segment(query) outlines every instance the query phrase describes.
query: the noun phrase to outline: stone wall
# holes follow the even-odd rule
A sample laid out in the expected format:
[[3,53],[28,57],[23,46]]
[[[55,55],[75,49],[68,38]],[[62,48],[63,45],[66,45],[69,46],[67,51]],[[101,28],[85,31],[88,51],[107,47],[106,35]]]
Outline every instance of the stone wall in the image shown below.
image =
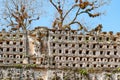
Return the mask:
[[[20,31],[12,32],[5,32],[4,30],[0,32],[0,79],[2,80],[3,78],[15,80],[119,80],[120,78],[120,58],[119,60],[120,54],[120,33],[114,34],[111,32],[101,32],[98,34],[87,33],[85,34],[78,32],[80,31],[72,30],[58,30],[50,29],[43,27],[38,27],[33,30],[29,31],[28,30],[29,50],[29,55],[26,55],[26,49],[25,44],[26,46],[26,41],[23,33],[19,32]],[[26,56],[30,58],[30,63],[24,62],[27,61]]]

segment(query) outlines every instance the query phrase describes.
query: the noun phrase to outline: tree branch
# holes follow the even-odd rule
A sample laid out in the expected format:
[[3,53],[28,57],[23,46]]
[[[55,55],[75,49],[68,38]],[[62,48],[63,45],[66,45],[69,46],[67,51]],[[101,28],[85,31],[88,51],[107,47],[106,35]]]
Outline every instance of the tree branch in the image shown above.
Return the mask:
[[87,32],[89,31],[86,29],[87,28],[83,26],[80,22],[76,21],[75,21],[70,24],[68,25],[77,24],[78,24],[80,28],[79,30],[85,30],[83,31]]
[[76,13],[75,17],[74,18],[69,24],[75,23],[74,22],[77,18],[78,14],[80,10],[80,8],[79,8]]
[[50,2],[57,10],[58,12],[58,9],[56,5],[54,4],[52,0],[50,0]]
[[73,5],[66,13],[63,18],[64,21],[65,18],[71,11],[73,9],[77,6],[75,5]]

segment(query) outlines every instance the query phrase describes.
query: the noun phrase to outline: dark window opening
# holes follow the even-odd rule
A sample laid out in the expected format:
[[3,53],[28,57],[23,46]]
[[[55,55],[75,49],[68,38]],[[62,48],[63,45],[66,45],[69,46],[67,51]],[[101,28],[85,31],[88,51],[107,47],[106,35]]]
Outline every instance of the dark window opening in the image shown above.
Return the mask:
[[104,54],[103,53],[103,51],[100,51],[100,55]]
[[20,61],[21,64],[24,62]]
[[55,53],[55,49],[53,49],[53,53]]
[[10,37],[9,33],[8,35],[7,33],[7,37]]
[[65,47],[68,47],[68,44],[65,44]]
[[33,64],[36,64],[36,62],[33,62]]
[[96,64],[92,65],[95,67],[96,67]]
[[117,51],[114,51],[114,55],[117,55]]
[[116,41],[116,38],[112,39],[115,41]]
[[101,68],[102,67],[105,65],[101,64]]
[[82,54],[82,50],[81,51],[80,49],[79,54]]
[[118,67],[118,65],[115,65],[115,67]]
[[0,37],[2,37],[2,34],[0,34]]
[[20,55],[20,58],[22,58],[22,55]]
[[51,64],[55,66],[55,63]]
[[109,48],[109,45],[107,45],[107,48]]
[[103,61],[103,58],[101,58],[101,61]]
[[107,51],[107,55],[110,55],[110,51]]
[[93,51],[93,55],[96,55],[96,51]]
[[65,65],[68,66],[68,64]]
[[68,38],[66,35],[65,39],[67,40]]
[[21,39],[23,36],[23,35],[19,35]]
[[61,39],[61,37],[58,38]]
[[61,47],[61,44],[59,44],[59,47]]
[[89,40],[89,37],[86,37],[86,40]]
[[3,42],[0,42],[0,44],[3,44]]
[[117,62],[117,58],[115,58],[115,62]]
[[61,66],[62,64],[63,63],[58,64]]
[[55,46],[55,43],[53,43],[53,46]]
[[80,64],[80,67],[82,67],[82,64]]
[[7,55],[7,58],[9,58],[9,55]]
[[95,37],[93,37],[93,40],[95,40]]
[[23,49],[21,48],[18,50],[21,52],[23,52]]
[[54,36],[51,38],[54,39],[56,37]]
[[75,54],[75,50],[72,50],[72,53]]
[[23,42],[20,42],[20,45],[23,45]]
[[13,42],[13,45],[16,45],[16,42]]
[[110,65],[107,66],[110,67]]
[[6,44],[9,45],[9,41],[7,41]]
[[118,46],[114,46],[114,49],[118,48],[116,47]]
[[102,39],[102,37],[99,37],[100,42]]
[[89,64],[87,64],[87,67],[89,67]]
[[101,48],[104,46],[100,45],[100,49]]
[[13,37],[16,37],[16,35],[13,35]]
[[89,45],[86,45],[87,48],[89,48]]
[[10,49],[8,47],[6,51],[8,52]]
[[93,44],[93,48],[95,48],[96,44]]
[[59,50],[59,54],[60,53],[63,51]]
[[68,53],[68,50],[66,50],[65,53]]
[[79,44],[79,47],[82,47],[82,44]]
[[86,51],[86,54],[89,54],[89,51]]
[[96,61],[96,58],[94,58],[94,61]]
[[1,51],[3,51],[3,48],[0,48]]
[[72,47],[75,47],[75,44],[72,44]]
[[70,37],[73,39],[71,40],[74,40],[74,36]]
[[79,37],[79,40],[83,39],[81,38],[83,37]]
[[3,56],[6,57],[6,55]]
[[13,58],[16,58],[16,55],[14,55]]
[[108,63],[110,60],[110,58],[108,58]]
[[16,50],[16,48],[13,48],[13,52],[17,51]]
[[82,59],[82,57],[80,57],[80,62]]
[[75,64],[73,64],[73,67],[75,67]]
[[0,60],[0,63],[2,63],[4,62]]
[[109,41],[109,37],[108,38],[107,36],[106,41]]
[[9,63],[9,61],[6,62]]
[[13,63],[16,63],[16,61],[13,61]]

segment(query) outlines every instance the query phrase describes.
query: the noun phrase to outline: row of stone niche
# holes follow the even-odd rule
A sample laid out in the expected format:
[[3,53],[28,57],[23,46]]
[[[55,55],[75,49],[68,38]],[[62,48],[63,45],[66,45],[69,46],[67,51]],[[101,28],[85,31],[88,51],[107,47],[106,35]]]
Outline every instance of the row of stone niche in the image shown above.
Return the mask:
[[51,49],[51,54],[59,54],[63,55],[61,54],[70,55],[80,55],[78,56],[83,55],[87,55],[85,56],[90,55],[96,56],[94,55],[99,56],[104,56],[102,55],[107,56],[119,56],[119,52],[115,50],[103,50],[105,51],[99,50],[80,50],[82,49],[76,50],[68,49],[64,50],[60,49]]
[[56,58],[55,56],[53,60],[57,62],[66,62],[64,61],[68,62],[72,62],[70,61],[75,62],[81,62],[79,61],[84,62],[106,62],[104,63],[109,62],[115,62],[120,63],[120,59],[118,58],[105,58],[101,57],[103,58],[97,57],[70,57],[60,56],[56,56]]
[[6,52],[17,52],[21,53],[25,51],[24,50],[23,48],[14,48],[16,47],[12,48],[14,47],[10,48],[11,47],[7,48],[9,47],[5,48],[0,48],[0,51],[5,53]]
[[59,43],[51,42],[50,45],[51,48],[81,48],[94,49],[103,49],[101,48],[106,49],[119,49],[120,47],[115,44],[108,44],[110,45],[106,44],[101,44],[93,43],[89,44],[81,43]]
[[84,67],[91,68],[101,68],[99,67],[104,68],[115,68],[120,67],[120,65],[118,64],[114,65],[110,64],[101,64],[93,63],[95,64],[87,63],[82,63],[84,64],[80,63],[82,64],[76,63],[77,64],[73,63],[62,63],[59,62],[51,64],[56,67],[74,67],[81,68],[79,67],[86,68]]
[[15,45],[13,46],[18,45],[22,46],[23,45],[23,41],[9,41],[5,40],[7,41],[0,41],[0,45]]
[[65,35],[63,36],[57,35],[51,35],[50,38],[50,40],[70,40],[83,41],[96,41],[100,42],[111,41],[118,41],[119,39],[119,37],[117,37],[115,36],[116,37],[112,36],[114,37],[108,36],[97,36],[99,37],[93,36],[83,36],[85,35],[81,36],[69,36]]
[[3,33],[0,33],[0,37],[15,37],[22,38],[23,36],[23,34],[15,34],[5,33],[7,34]]
[[8,58],[13,59],[23,59],[25,57],[23,55],[17,54],[0,54],[0,57],[1,59],[4,58],[10,59]]
[[[73,34],[77,35],[75,34],[86,35],[90,35],[92,34],[89,32],[85,34],[79,31],[75,30],[49,30],[49,33],[52,34]],[[113,35],[120,36],[120,32],[118,32],[115,34],[114,35],[112,31],[109,32],[100,32],[99,35]],[[97,34],[93,34],[91,35],[96,35]]]

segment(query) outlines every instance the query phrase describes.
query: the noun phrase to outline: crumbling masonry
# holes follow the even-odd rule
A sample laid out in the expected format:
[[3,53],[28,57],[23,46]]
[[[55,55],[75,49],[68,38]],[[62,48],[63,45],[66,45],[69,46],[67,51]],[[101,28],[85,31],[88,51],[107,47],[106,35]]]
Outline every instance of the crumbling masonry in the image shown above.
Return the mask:
[[[49,29],[45,27],[38,27],[33,30],[29,31],[28,32],[29,50],[29,54],[26,54],[26,46],[25,48],[26,42],[25,37],[23,33],[18,31],[11,31],[5,32],[7,31],[3,30],[0,32],[0,80],[52,80],[120,80],[120,33],[114,34],[112,32],[106,33],[108,32],[100,32],[99,34],[95,34],[89,33],[83,34],[78,31],[74,30],[59,30]],[[28,62],[28,58],[30,59],[30,63]]]

